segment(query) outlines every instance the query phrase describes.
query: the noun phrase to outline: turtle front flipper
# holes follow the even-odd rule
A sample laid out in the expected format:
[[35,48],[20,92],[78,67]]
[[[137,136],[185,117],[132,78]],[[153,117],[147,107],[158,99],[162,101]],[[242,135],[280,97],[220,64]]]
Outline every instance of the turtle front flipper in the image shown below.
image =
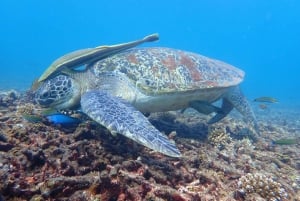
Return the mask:
[[105,91],[96,90],[90,91],[84,94],[81,99],[81,103],[82,111],[94,120],[105,127],[110,130],[111,133],[118,133],[123,135],[149,148],[162,153],[169,156],[174,157],[180,157],[180,152],[177,148],[175,144],[170,141],[167,137],[159,132],[148,120],[142,113],[137,110],[131,105],[122,99],[111,95]]

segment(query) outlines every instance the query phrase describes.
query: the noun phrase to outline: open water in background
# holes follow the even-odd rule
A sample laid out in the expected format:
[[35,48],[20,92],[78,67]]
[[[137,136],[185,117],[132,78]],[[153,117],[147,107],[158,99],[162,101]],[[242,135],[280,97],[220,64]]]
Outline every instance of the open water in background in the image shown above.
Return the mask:
[[246,73],[246,78],[242,85],[243,90],[249,99],[261,96],[272,96],[287,104],[300,102],[300,89],[300,49],[300,1],[296,0],[186,0],[90,0],[83,1],[75,0],[0,0],[0,69],[0,90],[6,90],[10,89],[25,90],[29,88],[32,82],[36,78],[57,58],[68,52],[83,48],[107,44],[114,44],[134,40],[155,32],[160,33],[160,41],[153,44],[146,44],[152,46],[166,46],[195,52],[224,61],[243,69]]

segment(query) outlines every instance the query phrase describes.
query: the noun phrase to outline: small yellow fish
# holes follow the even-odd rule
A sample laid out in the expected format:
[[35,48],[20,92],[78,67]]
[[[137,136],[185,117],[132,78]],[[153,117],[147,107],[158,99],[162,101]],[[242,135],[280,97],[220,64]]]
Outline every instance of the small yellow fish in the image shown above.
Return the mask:
[[255,98],[254,101],[257,102],[265,102],[272,103],[276,103],[279,101],[275,98],[271,97],[257,97],[259,98]]
[[299,142],[299,140],[300,138],[283,138],[278,140],[272,141],[273,144],[282,145],[289,145],[298,144]]
[[43,118],[42,117],[37,115],[23,114],[22,117],[29,122],[34,123],[42,122],[43,120]]

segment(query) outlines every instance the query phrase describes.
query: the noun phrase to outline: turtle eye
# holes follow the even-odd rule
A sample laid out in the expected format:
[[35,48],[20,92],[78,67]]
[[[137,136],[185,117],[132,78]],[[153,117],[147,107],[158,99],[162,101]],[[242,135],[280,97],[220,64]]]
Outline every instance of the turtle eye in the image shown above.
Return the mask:
[[48,105],[54,102],[54,100],[55,99],[51,98],[51,93],[48,91],[44,91],[46,92],[43,92],[39,95],[37,95],[35,100],[38,104],[46,106],[44,105]]
[[47,92],[43,92],[41,95],[42,100],[43,99],[51,97],[50,96],[50,95],[49,91],[45,91]]

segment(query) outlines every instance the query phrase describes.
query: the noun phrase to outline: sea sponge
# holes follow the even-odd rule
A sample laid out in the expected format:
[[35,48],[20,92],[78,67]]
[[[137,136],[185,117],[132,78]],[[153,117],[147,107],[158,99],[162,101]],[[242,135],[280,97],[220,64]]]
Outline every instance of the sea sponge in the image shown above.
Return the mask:
[[288,195],[285,190],[280,183],[277,182],[265,175],[258,173],[247,173],[249,174],[243,176],[239,179],[238,184],[239,192],[243,193],[244,194],[256,193],[260,195],[263,198],[270,201],[277,201],[287,199]]

